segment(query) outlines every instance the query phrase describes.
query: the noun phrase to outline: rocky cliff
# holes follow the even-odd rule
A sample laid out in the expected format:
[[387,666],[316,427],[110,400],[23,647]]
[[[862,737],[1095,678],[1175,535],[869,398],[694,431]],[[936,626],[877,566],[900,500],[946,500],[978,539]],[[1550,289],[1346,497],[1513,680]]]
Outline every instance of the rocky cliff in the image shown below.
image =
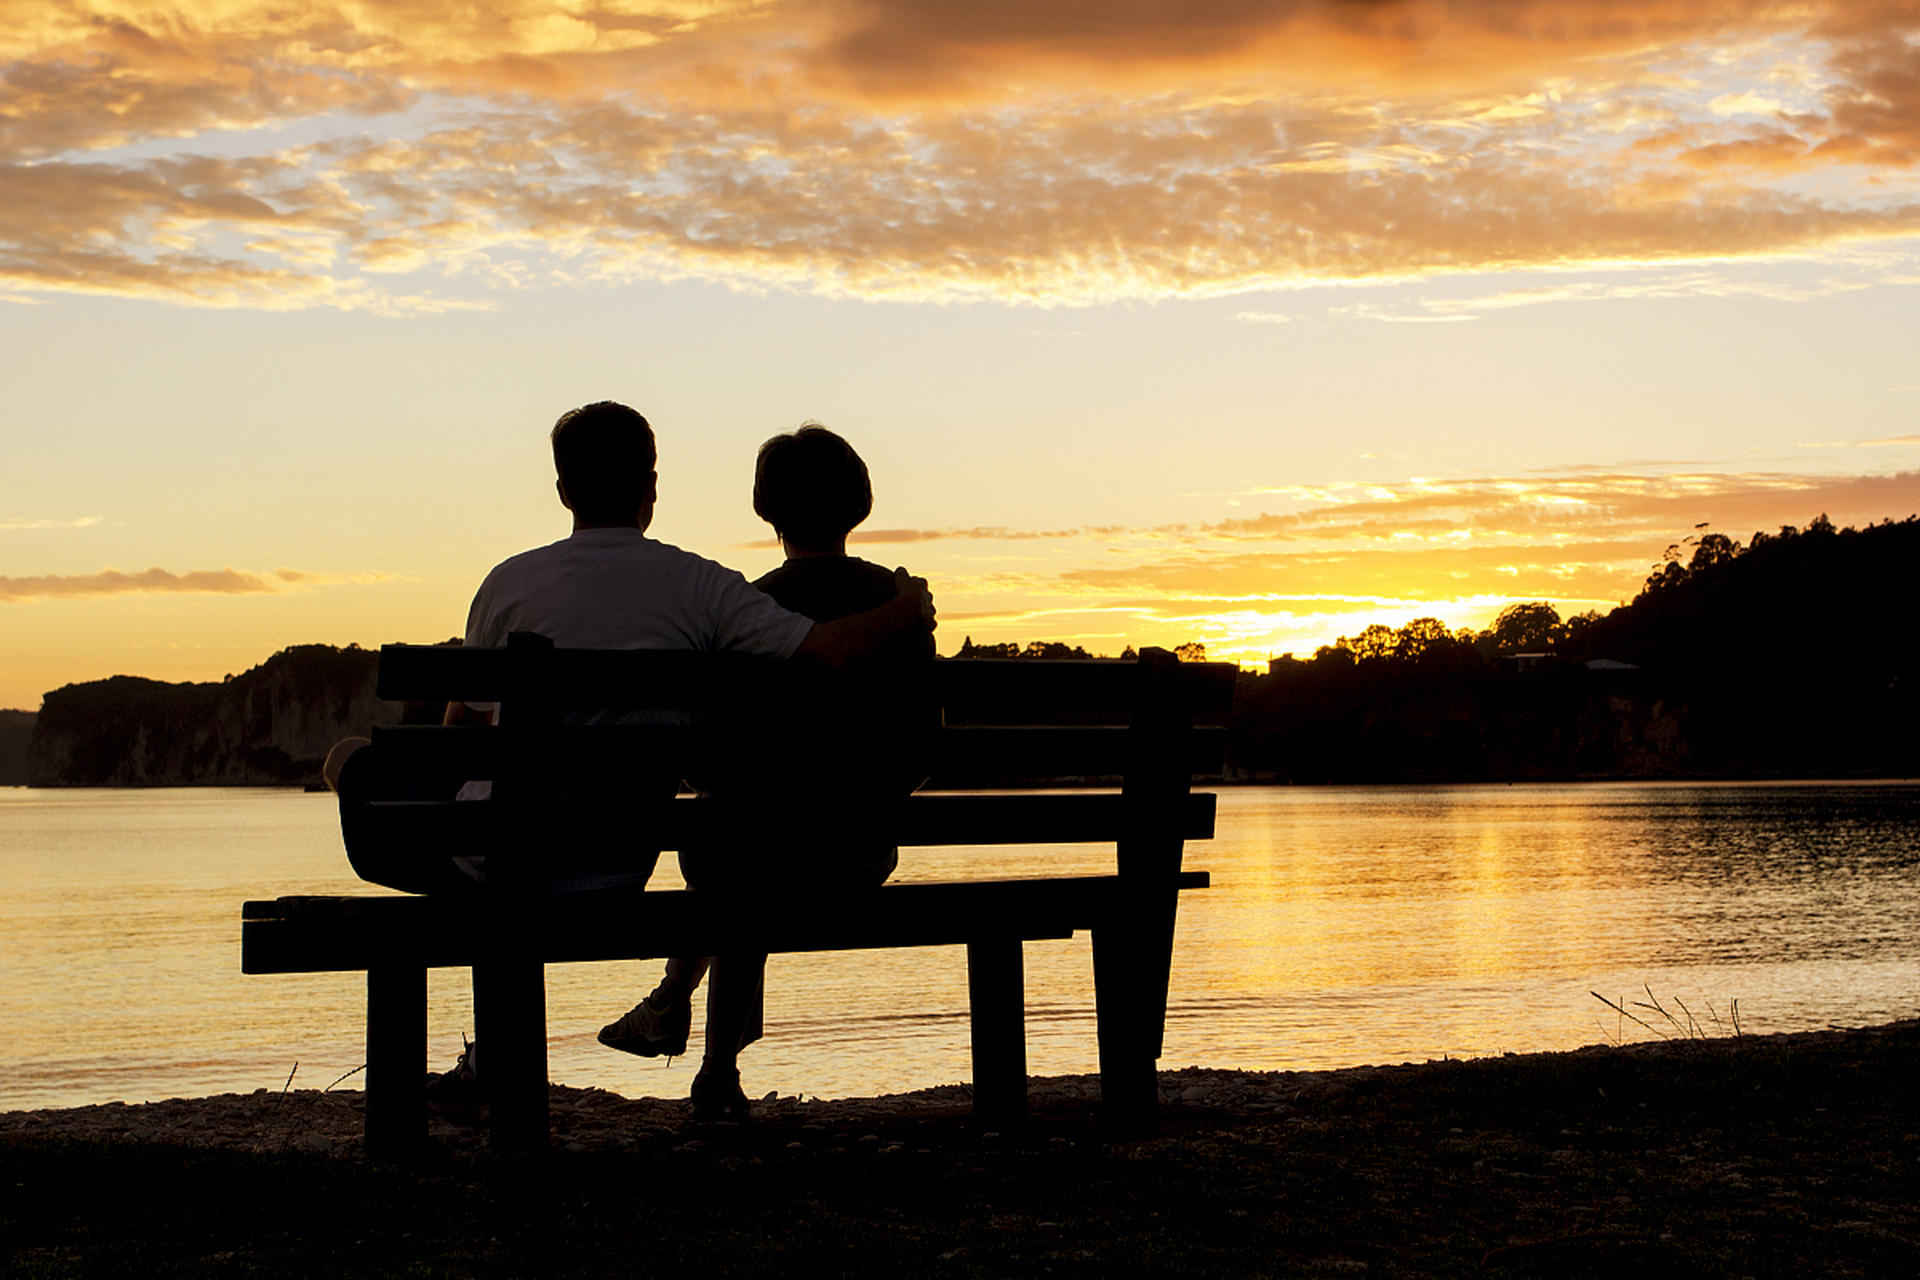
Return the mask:
[[0,710],[0,786],[23,786],[27,780],[26,763],[28,747],[36,717],[35,713],[22,710]]
[[400,720],[401,707],[376,699],[377,651],[306,644],[280,652],[257,667],[219,683],[172,684],[124,675],[65,687],[47,694],[33,729],[26,762],[27,783],[35,786],[297,785],[316,782],[327,751],[336,740]]

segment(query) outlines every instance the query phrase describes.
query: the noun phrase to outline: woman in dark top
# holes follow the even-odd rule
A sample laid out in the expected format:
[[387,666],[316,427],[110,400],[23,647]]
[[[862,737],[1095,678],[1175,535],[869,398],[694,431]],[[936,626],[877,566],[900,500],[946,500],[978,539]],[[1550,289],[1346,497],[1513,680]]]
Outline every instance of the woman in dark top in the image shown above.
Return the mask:
[[[748,827],[765,831],[769,814],[778,818],[782,842],[749,841],[680,853],[683,875],[692,888],[754,893],[863,887],[881,884],[897,866],[897,848],[850,825],[884,811],[888,799],[909,794],[925,777],[923,741],[937,714],[920,695],[920,675],[935,653],[931,632],[903,634],[874,657],[842,671],[806,672],[751,712],[757,758],[777,762],[772,771],[757,761],[742,765],[737,784],[722,775],[710,790],[754,816]],[[822,622],[865,612],[893,598],[904,570],[891,570],[846,554],[847,536],[872,511],[871,485],[865,464],[845,440],[816,423],[765,442],[755,464],[754,509],[779,535],[787,561],[754,583],[785,608]],[[684,1054],[691,1023],[691,993],[711,966],[704,1058],[691,1090],[697,1121],[744,1120],[749,1110],[737,1073],[737,1052],[760,1037],[765,953],[670,959],[660,986],[631,1011],[599,1032],[601,1044],[645,1056]]]

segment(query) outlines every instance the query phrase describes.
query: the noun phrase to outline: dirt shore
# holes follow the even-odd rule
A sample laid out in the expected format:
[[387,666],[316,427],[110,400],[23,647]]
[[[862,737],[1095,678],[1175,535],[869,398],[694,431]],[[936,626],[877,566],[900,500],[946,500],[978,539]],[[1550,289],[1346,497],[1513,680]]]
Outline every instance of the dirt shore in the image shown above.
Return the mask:
[[665,1270],[698,1274],[1179,1275],[1912,1276],[1920,1273],[1920,1089],[1913,1087],[1920,1021],[1873,1028],[1305,1073],[1186,1070],[1163,1076],[1163,1135],[1147,1142],[1109,1143],[1099,1130],[1095,1081],[1084,1076],[1035,1081],[1032,1122],[1002,1134],[972,1124],[964,1086],[842,1102],[762,1099],[752,1126],[690,1129],[683,1103],[555,1087],[553,1155],[534,1162],[491,1160],[481,1132],[434,1124],[432,1155],[416,1168],[371,1167],[361,1158],[359,1093],[299,1091],[0,1115],[0,1175],[15,1187],[0,1220],[7,1275],[590,1275]]
[[[355,1089],[274,1091],[262,1088],[252,1093],[0,1113],[0,1135],[77,1141],[164,1144],[258,1154],[289,1152],[318,1153],[342,1159],[363,1158],[364,1095]],[[1291,1114],[1356,1084],[1420,1071],[1410,1065],[1303,1072],[1252,1072],[1190,1068],[1161,1074],[1161,1100],[1176,1129]],[[554,1148],[563,1155],[677,1146],[715,1136],[690,1127],[689,1107],[683,1099],[629,1098],[608,1091],[553,1085],[549,1092]],[[851,1141],[878,1127],[934,1125],[959,1131],[970,1127],[971,1088],[950,1084],[903,1094],[840,1100],[808,1100],[771,1094],[754,1102],[755,1125],[746,1133],[727,1137],[757,1143],[792,1132],[860,1130]],[[1037,1118],[1094,1123],[1100,1091],[1097,1075],[1031,1079],[1030,1101]],[[485,1156],[487,1130],[430,1118],[429,1141],[436,1155],[457,1160]]]

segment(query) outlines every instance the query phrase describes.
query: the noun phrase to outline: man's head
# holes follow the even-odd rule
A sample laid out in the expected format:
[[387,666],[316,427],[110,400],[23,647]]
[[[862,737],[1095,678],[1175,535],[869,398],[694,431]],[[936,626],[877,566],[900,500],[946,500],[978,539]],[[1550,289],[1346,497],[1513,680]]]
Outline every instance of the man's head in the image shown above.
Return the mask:
[[655,497],[656,443],[647,419],[627,406],[606,400],[568,411],[560,417],[550,433],[561,501],[574,513],[577,527],[638,524],[643,530],[649,522]]
[[821,425],[809,422],[795,432],[772,437],[761,446],[756,462],[753,501],[754,511],[772,525],[789,549],[819,552],[844,549],[845,536],[872,512],[872,491],[867,467],[847,441]]

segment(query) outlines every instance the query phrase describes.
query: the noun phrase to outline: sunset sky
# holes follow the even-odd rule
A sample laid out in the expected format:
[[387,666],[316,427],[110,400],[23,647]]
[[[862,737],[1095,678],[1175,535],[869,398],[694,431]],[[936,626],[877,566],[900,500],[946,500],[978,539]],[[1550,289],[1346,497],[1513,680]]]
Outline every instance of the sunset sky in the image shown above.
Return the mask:
[[0,706],[34,708],[45,690],[117,673],[216,680],[295,642],[434,641],[458,633],[478,579],[503,556],[564,534],[544,434],[561,409],[615,397],[653,419],[663,455],[656,535],[757,575],[779,557],[747,502],[757,443],[812,417],[847,435],[869,460],[878,501],[856,551],[932,579],[942,641],[1073,640],[1097,651],[1199,638],[1213,655],[1253,661],[1421,615],[1480,626],[1511,599],[1552,599],[1564,615],[1629,599],[1665,546],[1702,523],[1737,538],[1827,512],[1838,525],[1920,512],[1920,4],[1738,1],[840,0],[386,3],[310,0],[0,2]]

